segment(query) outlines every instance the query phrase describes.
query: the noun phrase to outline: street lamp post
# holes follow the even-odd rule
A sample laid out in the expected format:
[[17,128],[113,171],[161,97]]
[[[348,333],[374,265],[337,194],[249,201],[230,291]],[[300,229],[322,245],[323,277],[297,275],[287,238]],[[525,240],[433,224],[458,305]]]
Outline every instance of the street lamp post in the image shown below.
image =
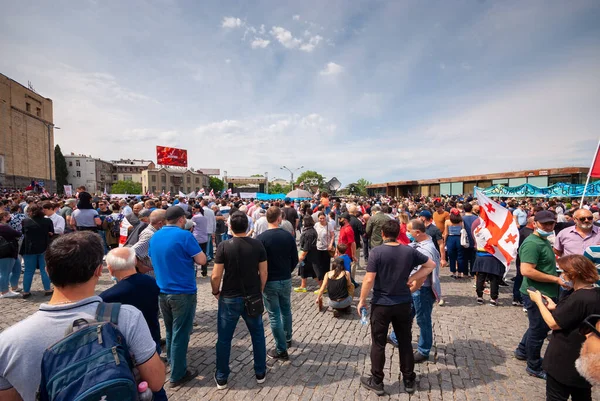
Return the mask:
[[265,181],[266,179],[265,185],[266,185],[265,189],[265,193],[269,194],[269,185],[268,176],[268,172],[265,172]]
[[[50,191],[47,192],[53,193],[52,190],[51,186],[52,176],[52,152],[53,150],[51,144],[51,128],[56,129],[60,129],[60,127],[56,127],[54,124],[50,123],[48,124],[44,124],[47,126],[48,136],[48,149],[49,155],[48,153],[49,171],[49,181],[48,183]],[[55,187],[56,189],[55,192],[58,192],[56,184]]]
[[291,190],[293,190],[293,186],[294,180],[293,181],[294,172],[295,172],[303,168],[304,168],[304,166],[294,169],[293,170],[285,166],[283,166],[279,168],[283,170],[284,169],[290,172],[291,177],[290,182],[291,186]]

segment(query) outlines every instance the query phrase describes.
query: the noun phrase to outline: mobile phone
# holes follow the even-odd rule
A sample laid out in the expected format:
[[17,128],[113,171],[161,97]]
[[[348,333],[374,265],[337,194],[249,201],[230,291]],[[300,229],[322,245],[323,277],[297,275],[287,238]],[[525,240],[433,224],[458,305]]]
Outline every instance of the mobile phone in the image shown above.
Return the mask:
[[534,287],[531,286],[527,288],[527,291],[535,292],[539,291]]

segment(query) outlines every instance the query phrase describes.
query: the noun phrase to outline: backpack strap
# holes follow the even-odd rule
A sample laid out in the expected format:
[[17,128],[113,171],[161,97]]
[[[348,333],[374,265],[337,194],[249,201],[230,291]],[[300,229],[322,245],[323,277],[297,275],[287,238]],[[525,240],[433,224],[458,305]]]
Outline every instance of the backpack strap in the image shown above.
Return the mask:
[[121,303],[108,303],[100,302],[97,309],[95,317],[96,321],[101,322],[110,322],[116,325],[118,324],[118,318],[120,310]]

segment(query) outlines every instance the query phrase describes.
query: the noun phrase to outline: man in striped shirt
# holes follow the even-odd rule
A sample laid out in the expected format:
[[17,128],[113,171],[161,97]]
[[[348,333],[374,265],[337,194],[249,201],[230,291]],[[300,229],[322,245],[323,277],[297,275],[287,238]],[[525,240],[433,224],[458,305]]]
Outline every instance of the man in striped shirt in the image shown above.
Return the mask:
[[155,233],[165,225],[166,221],[166,211],[162,209],[155,209],[150,215],[149,225],[140,234],[138,242],[132,247],[136,253],[137,261],[136,266],[139,272],[146,273],[154,269],[148,254],[150,240]]

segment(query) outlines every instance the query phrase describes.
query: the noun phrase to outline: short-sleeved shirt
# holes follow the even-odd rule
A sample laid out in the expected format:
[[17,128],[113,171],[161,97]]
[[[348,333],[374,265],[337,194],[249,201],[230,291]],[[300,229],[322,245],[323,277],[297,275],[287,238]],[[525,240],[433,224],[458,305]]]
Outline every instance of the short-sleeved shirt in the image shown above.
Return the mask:
[[314,227],[318,235],[317,244],[317,250],[327,250],[332,238],[332,231],[329,227],[329,223],[324,226],[317,222]]
[[296,224],[299,217],[297,211],[292,207],[284,207],[281,211],[285,214],[286,220],[290,222],[295,229],[296,225]]
[[412,298],[407,282],[412,270],[416,267],[425,263],[428,261],[428,257],[414,249],[404,245],[392,246],[384,244],[373,248],[369,253],[367,272],[376,273],[375,281],[373,291],[372,303],[379,305],[394,305],[411,302]]
[[100,294],[100,296],[106,303],[116,302],[127,305],[131,305],[141,311],[148,326],[152,337],[157,345],[160,341],[160,327],[158,317],[158,298],[160,290],[153,277],[140,273],[136,273],[121,280],[116,284]]
[[347,249],[345,253],[352,258],[353,256],[351,245],[353,243],[355,243],[355,239],[354,232],[352,228],[349,223],[347,223],[340,228],[338,242],[339,243],[347,244]]
[[[41,378],[41,362],[44,351],[53,344],[62,339],[68,326],[74,321],[80,318],[93,320],[99,303],[103,301],[99,296],[93,296],[71,304],[55,305],[41,304],[39,310],[29,317],[0,333],[0,390],[6,390],[14,387],[24,400],[34,400]],[[138,365],[145,363],[156,353],[156,347],[142,313],[134,307],[129,305],[122,305],[119,313],[118,322],[119,329],[124,336],[127,344]]]
[[589,315],[600,314],[600,287],[591,289],[582,289],[575,291],[570,295],[561,299],[552,314],[556,322],[562,329],[553,331],[543,362],[543,367],[551,376],[564,385],[582,388],[588,388],[592,386],[576,371],[575,362],[580,354],[581,347],[586,338],[579,333],[578,327]]
[[527,218],[528,216],[526,212],[518,208],[513,212],[513,217],[514,215],[517,219],[517,222],[519,226],[523,226],[527,224]]
[[193,294],[197,292],[196,279],[196,273],[193,258],[202,251],[197,241],[191,233],[176,226],[169,225],[162,228],[155,233],[150,240],[149,250],[148,254],[151,259],[157,283],[162,293],[169,294]]
[[199,213],[192,217],[192,221],[195,225],[193,231],[193,235],[196,239],[198,243],[202,244],[208,242],[208,219],[204,216]]
[[94,220],[95,218],[99,217],[98,212],[93,209],[78,209],[73,212],[71,217],[75,219],[77,227],[91,227],[95,228],[97,226]]
[[[227,298],[240,297],[244,296],[244,289],[247,296],[261,294],[261,283],[259,273],[259,263],[263,262],[267,260],[267,253],[262,243],[256,239],[245,237],[235,237],[225,241],[221,242],[218,247],[215,256],[215,263],[224,265],[224,271],[223,282],[220,296]],[[244,288],[242,290],[242,280]]]
[[281,228],[269,229],[260,234],[257,239],[262,243],[267,253],[268,269],[268,281],[278,281],[291,279],[291,273],[298,263],[298,254],[295,240],[288,232]]
[[430,225],[426,227],[426,234],[430,236],[436,249],[436,250],[440,251],[438,241],[442,240],[443,238],[442,233],[437,227],[435,224],[430,224]]
[[583,255],[585,251],[589,246],[600,245],[600,228],[592,225],[592,231],[584,239],[577,231],[576,226],[572,226],[561,231],[556,236],[554,244],[554,248],[558,251],[563,251],[563,256],[572,255]]
[[[527,237],[519,249],[519,258],[521,263],[528,263],[536,266],[536,270],[549,275],[557,276],[556,263],[555,255],[552,249],[552,246],[548,240],[542,238],[534,234]],[[523,282],[520,288],[521,293],[527,295],[527,287],[534,287],[545,295],[551,297],[558,297],[558,284],[546,282],[539,282],[523,276]]]

